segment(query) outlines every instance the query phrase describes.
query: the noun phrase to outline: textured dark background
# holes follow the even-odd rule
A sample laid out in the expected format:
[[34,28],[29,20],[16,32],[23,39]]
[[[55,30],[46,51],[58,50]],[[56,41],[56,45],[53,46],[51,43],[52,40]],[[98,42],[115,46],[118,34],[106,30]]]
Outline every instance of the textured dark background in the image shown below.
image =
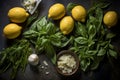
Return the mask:
[[[27,67],[25,73],[19,72],[17,76],[16,75],[16,80],[120,80],[120,59],[119,56],[117,60],[113,60],[112,63],[108,63],[107,59],[105,59],[103,63],[101,63],[100,67],[96,70],[95,71],[83,72],[79,70],[76,74],[70,77],[66,77],[59,75],[56,71],[55,66],[51,64],[51,62],[47,59],[45,55],[41,55],[40,58],[40,62],[42,66],[46,66],[43,63],[43,61],[47,61],[49,65],[48,64],[47,69],[43,69],[39,67],[39,72],[36,72],[32,69],[31,69],[29,65]],[[10,8],[17,6],[21,6],[20,4],[20,0],[1,0],[0,3],[0,51],[5,48],[10,44],[12,40],[10,41],[9,41],[3,36],[3,32],[2,31],[5,25],[7,25],[9,22],[9,20],[7,16],[7,13]],[[86,9],[89,9],[93,2],[93,0],[42,0],[38,8],[40,16],[44,16],[48,14],[48,10],[51,5],[57,2],[63,3],[65,6],[70,2],[72,2],[83,5]],[[106,10],[115,10],[118,14],[118,19],[119,17],[118,23],[115,27],[110,30],[114,32],[118,35],[113,39],[113,44],[115,45],[118,50],[118,54],[119,53],[120,47],[120,1],[118,0],[107,0],[112,3],[111,4],[110,8]],[[0,75],[0,80],[10,80],[10,76],[9,75],[11,71],[10,69],[8,72],[1,74]],[[49,72],[49,74],[46,74],[46,72]]]

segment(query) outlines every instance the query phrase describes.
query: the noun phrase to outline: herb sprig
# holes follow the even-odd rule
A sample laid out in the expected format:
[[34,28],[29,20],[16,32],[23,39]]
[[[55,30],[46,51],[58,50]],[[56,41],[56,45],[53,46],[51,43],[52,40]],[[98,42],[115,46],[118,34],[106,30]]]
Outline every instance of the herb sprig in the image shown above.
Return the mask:
[[25,39],[23,39],[16,41],[16,43],[12,46],[7,48],[0,53],[1,58],[0,59],[0,73],[1,73],[5,72],[11,68],[12,68],[11,77],[13,79],[14,79],[17,73],[17,71],[22,70],[24,72],[26,68],[27,63],[28,63],[27,59],[30,54],[32,53],[32,49],[31,49],[29,41]]
[[44,18],[41,18],[34,22],[32,26],[31,24],[31,28],[25,32],[23,33],[25,34],[23,34],[25,38],[30,40],[33,45],[35,45],[35,50],[37,54],[44,53],[51,59],[54,64],[55,64],[56,60],[56,52],[57,50],[62,48],[68,45],[71,40],[72,39],[69,39],[60,32],[58,27],[57,27],[50,21],[48,21],[46,17],[42,17]]

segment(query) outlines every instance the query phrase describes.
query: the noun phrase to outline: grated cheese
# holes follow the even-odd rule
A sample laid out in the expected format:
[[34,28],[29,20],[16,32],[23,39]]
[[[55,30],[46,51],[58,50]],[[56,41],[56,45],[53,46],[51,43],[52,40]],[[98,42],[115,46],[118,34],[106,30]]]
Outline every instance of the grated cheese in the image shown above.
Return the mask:
[[33,14],[36,9],[41,1],[42,0],[23,0],[22,3],[23,7],[30,13]]
[[76,62],[73,56],[71,55],[65,54],[67,55],[63,55],[58,59],[57,63],[58,67],[62,72],[63,73],[71,73],[76,67]]

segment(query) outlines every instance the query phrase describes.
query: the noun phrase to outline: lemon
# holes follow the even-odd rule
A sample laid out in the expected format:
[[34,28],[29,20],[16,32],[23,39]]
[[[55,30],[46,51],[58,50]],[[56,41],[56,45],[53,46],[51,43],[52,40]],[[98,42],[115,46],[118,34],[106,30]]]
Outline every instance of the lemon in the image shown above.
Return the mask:
[[69,34],[71,31],[72,33],[72,31],[74,27],[74,21],[72,17],[70,16],[65,16],[62,20],[61,18],[60,24],[60,28],[61,32],[65,35]]
[[48,18],[52,18],[53,20],[57,20],[62,18],[65,14],[65,9],[64,5],[60,3],[55,3],[57,4],[52,5],[49,10],[48,13]]
[[15,8],[11,8],[8,12],[8,16],[12,22],[18,23],[22,23],[26,21],[26,20],[29,15],[24,8],[20,7],[13,7]]
[[112,28],[110,27],[115,26],[118,20],[118,17],[116,12],[114,11],[109,11],[104,15],[103,20],[104,24],[107,25],[108,28]]
[[71,14],[72,12],[72,17],[77,21],[85,22],[86,14],[87,14],[86,10],[83,6],[79,5],[77,6],[76,6],[72,9]]
[[21,33],[21,31],[22,27],[14,23],[9,23],[11,24],[6,25],[3,30],[4,35],[9,39],[13,39],[18,37]]

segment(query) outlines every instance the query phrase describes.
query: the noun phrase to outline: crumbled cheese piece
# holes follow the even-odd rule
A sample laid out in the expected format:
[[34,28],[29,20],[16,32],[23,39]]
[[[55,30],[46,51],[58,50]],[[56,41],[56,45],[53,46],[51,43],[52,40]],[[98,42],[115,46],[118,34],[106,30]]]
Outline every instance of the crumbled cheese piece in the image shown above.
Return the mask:
[[31,14],[33,14],[37,8],[39,4],[42,0],[22,0],[22,2],[21,3],[24,8]]
[[37,1],[35,0],[24,0],[23,3],[24,8],[25,7],[27,11],[31,12],[34,8],[36,4]]
[[44,60],[43,62],[45,66],[48,66],[48,63]]
[[65,54],[67,55],[62,55],[58,60],[57,65],[58,63],[58,68],[64,73],[71,73],[73,70],[74,69],[76,68],[76,62],[73,56],[71,55],[69,55]]
[[43,69],[46,67],[42,66],[40,67]]
[[50,74],[48,73],[50,72],[45,72],[46,75]]

